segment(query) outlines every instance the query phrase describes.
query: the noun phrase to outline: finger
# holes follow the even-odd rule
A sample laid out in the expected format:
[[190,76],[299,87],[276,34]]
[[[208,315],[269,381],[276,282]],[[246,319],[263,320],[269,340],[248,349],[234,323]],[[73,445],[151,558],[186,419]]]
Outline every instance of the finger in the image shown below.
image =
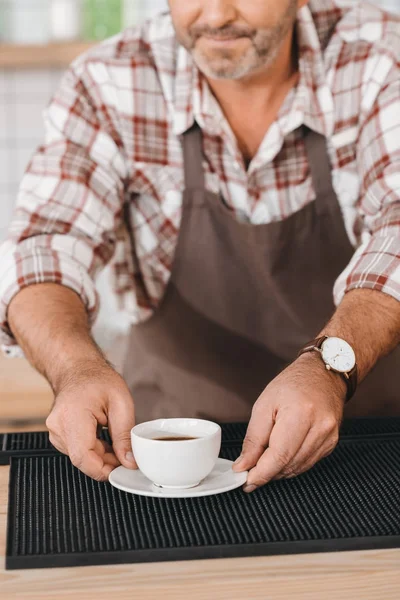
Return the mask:
[[67,448],[66,447],[61,437],[51,432],[49,432],[49,440],[52,445],[61,453],[64,454],[68,454]]
[[[121,464],[113,452],[112,447],[109,443],[103,440],[97,440],[95,450],[99,456],[102,456],[105,464],[111,465],[114,468]],[[60,452],[68,456],[68,451],[61,437],[57,435],[50,432],[49,435],[49,439],[53,446]],[[97,432],[99,431],[99,427],[101,428],[101,426],[97,426]]]
[[316,449],[305,458],[300,460],[294,459],[290,465],[274,477],[274,480],[276,480],[293,478],[307,471],[315,465],[322,456],[322,446],[320,446]]
[[303,466],[308,463],[311,458],[321,449],[326,440],[325,436],[322,435],[320,430],[315,427],[311,427],[305,440],[297,453],[286,467],[281,470],[273,479],[277,479],[294,476],[302,471]]
[[110,473],[114,468],[114,465],[106,463],[104,459],[104,447],[100,440],[96,437],[97,427],[97,421],[94,415],[88,410],[84,410],[79,414],[79,418],[65,427],[67,448],[69,456],[73,465],[80,469],[83,473],[98,481],[103,481],[107,480]]
[[274,479],[281,479],[285,478],[289,479],[300,475],[308,471],[314,467],[321,459],[330,454],[332,450],[329,452],[325,452],[322,445],[314,454],[309,457],[307,461],[287,475],[280,474]]
[[328,442],[325,439],[322,443],[312,455],[300,465],[294,468],[290,474],[284,475],[281,474],[276,477],[276,479],[280,479],[284,477],[288,478],[292,478],[303,473],[304,473],[312,468],[321,460],[331,454],[337,445],[337,436],[333,436]]
[[89,450],[87,455],[82,462],[79,462],[76,464],[72,461],[75,466],[86,475],[96,481],[102,482],[107,481],[111,472],[119,465],[110,464],[99,457],[97,453],[92,450]]
[[97,440],[99,443],[98,447],[99,449],[99,453],[104,454],[109,453],[113,453],[113,449],[111,444],[105,440],[104,440],[97,438]]
[[105,455],[103,459],[104,460],[104,464],[107,465],[111,466],[113,469],[118,467],[122,465],[121,464],[120,462],[114,454],[109,454],[111,455]]
[[291,410],[279,415],[270,435],[269,446],[265,451],[258,461],[256,466],[249,473],[244,491],[251,492],[256,488],[267,483],[283,470],[293,459],[303,444],[309,432],[311,425],[308,419],[301,418],[297,412]]
[[132,454],[131,437],[131,430],[135,423],[134,404],[133,400],[128,391],[125,395],[114,399],[110,404],[108,414],[108,425],[110,432],[114,452],[117,457],[123,466],[132,469],[136,469],[137,465]]
[[119,460],[116,456],[111,446],[106,442],[102,440],[97,440],[95,448],[96,453],[103,458],[105,464],[111,465],[115,467],[119,466],[121,464]]
[[272,429],[274,424],[271,410],[261,415],[259,411],[253,411],[247,430],[245,439],[243,443],[241,455],[236,460],[233,466],[233,470],[237,472],[245,471],[254,467],[259,459],[267,448]]
[[337,432],[332,432],[327,436],[326,432],[319,427],[312,427],[303,445],[297,454],[293,459],[290,464],[277,475],[274,479],[289,478],[305,472],[315,464],[323,455],[327,455],[337,446],[338,436]]

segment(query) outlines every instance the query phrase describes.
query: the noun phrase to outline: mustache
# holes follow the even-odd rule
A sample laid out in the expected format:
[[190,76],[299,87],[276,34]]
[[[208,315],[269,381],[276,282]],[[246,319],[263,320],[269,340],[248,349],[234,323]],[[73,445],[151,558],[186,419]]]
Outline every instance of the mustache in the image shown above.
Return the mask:
[[221,28],[214,28],[204,25],[200,26],[193,26],[190,30],[190,35],[194,43],[200,36],[206,36],[211,37],[217,39],[228,39],[226,38],[234,39],[238,38],[245,37],[253,38],[257,32],[248,28],[230,25],[227,25]]

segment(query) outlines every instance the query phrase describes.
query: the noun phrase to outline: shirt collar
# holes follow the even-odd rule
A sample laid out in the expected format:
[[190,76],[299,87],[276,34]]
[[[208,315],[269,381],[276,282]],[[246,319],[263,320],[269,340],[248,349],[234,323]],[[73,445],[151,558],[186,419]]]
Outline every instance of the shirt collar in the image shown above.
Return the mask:
[[196,85],[199,78],[198,70],[191,56],[183,46],[179,45],[177,52],[177,61],[176,66],[174,103],[173,124],[173,128],[175,135],[179,136],[188,130],[193,124],[195,120],[194,113],[194,102],[196,94]]
[[303,123],[316,132],[328,137],[333,134],[334,124],[334,106],[332,93],[328,81],[322,48],[316,25],[309,7],[305,6],[298,12],[297,29],[297,37],[299,49],[299,70],[300,76],[294,106],[303,116]]
[[[284,103],[279,117],[281,134],[286,135],[303,124],[326,137],[333,135],[334,121],[333,98],[328,84],[324,62],[324,57],[316,26],[309,6],[305,6],[298,12],[297,25],[297,36],[299,48],[299,82],[292,100]],[[197,121],[199,126],[209,131],[216,131],[221,125],[221,118],[222,112],[208,86],[202,87],[204,80],[201,76],[189,52],[179,45],[177,52],[177,65],[175,81],[175,96],[173,122],[174,133],[178,136],[184,133]]]

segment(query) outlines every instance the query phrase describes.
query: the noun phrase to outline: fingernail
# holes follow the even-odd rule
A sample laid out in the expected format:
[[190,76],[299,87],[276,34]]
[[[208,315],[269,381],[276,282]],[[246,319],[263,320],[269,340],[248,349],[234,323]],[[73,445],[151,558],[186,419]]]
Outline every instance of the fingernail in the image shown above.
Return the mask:
[[257,486],[252,484],[244,486],[243,491],[247,493],[250,493],[257,489]]
[[130,462],[134,462],[134,457],[132,452],[127,452],[125,455],[126,460]]

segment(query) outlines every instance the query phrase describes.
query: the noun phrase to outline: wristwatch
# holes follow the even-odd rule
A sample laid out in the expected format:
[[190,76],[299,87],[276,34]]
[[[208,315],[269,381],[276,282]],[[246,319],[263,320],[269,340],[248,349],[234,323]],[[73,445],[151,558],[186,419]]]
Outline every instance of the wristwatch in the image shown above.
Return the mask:
[[347,387],[346,404],[354,394],[357,387],[357,367],[355,354],[353,348],[343,339],[336,337],[322,336],[311,341],[299,352],[298,356],[306,352],[315,351],[319,352],[327,370],[335,372],[341,375],[346,383]]

